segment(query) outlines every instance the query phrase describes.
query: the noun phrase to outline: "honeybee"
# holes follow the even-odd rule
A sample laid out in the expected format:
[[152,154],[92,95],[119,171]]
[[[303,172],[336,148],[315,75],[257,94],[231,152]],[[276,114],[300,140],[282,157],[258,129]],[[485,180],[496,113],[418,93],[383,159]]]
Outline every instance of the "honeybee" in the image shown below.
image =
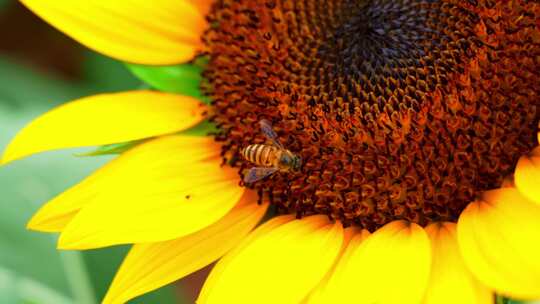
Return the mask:
[[244,178],[244,183],[252,183],[271,175],[278,171],[286,172],[289,171],[298,171],[301,166],[301,158],[293,153],[289,150],[284,148],[282,144],[279,141],[277,135],[272,128],[271,123],[267,120],[261,120],[259,124],[263,133],[272,143],[272,145],[262,144],[253,144],[248,146],[241,150],[241,153],[244,158],[250,162],[259,166],[250,169]]

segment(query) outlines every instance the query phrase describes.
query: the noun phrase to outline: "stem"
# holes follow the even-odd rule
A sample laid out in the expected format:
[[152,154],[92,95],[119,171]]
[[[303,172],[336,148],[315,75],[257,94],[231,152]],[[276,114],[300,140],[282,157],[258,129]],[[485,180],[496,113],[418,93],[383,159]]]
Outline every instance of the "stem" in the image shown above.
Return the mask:
[[70,286],[76,303],[85,304],[96,304],[97,302],[94,293],[83,258],[80,252],[73,251],[71,252],[60,252],[60,256],[66,275],[68,282]]

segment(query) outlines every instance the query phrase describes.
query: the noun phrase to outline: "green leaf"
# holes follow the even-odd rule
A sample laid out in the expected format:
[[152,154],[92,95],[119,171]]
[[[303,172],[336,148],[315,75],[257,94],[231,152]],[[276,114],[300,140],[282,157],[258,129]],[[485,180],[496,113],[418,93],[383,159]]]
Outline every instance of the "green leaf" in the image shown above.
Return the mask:
[[204,102],[208,103],[206,99],[202,94],[200,88],[200,84],[202,80],[202,70],[201,66],[194,64],[184,64],[172,66],[150,66],[131,64],[125,64],[131,72],[140,79],[154,88],[161,91],[180,94],[197,98]]
[[[128,142],[105,145],[99,147],[89,152],[85,152],[76,154],[76,156],[83,157],[91,157],[107,155],[115,155],[123,153],[132,148],[148,140],[147,138],[142,140],[137,140]],[[208,121],[203,121],[197,125],[184,131],[177,133],[179,134],[191,136],[207,136],[218,131],[218,130],[214,124]]]
[[128,142],[120,143],[105,145],[99,147],[92,151],[83,153],[76,154],[76,156],[85,157],[101,156],[106,155],[111,155],[120,154],[138,145],[145,140],[137,140]]
[[510,299],[500,295],[497,295],[496,298],[496,304],[540,304],[540,300],[530,300],[532,301],[518,300]]
[[207,136],[218,131],[217,127],[213,123],[206,120],[191,128],[181,132],[179,134],[185,135],[196,136]]

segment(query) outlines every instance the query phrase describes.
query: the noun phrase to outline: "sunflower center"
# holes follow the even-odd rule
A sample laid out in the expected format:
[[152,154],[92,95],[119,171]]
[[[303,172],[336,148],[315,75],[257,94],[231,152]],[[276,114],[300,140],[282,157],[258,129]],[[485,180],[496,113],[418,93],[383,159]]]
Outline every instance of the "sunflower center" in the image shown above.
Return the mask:
[[348,225],[355,224],[372,230],[396,219],[406,219],[423,225],[438,220],[455,221],[463,209],[479,192],[501,186],[505,178],[511,176],[518,158],[537,145],[536,135],[539,118],[537,107],[540,103],[540,37],[535,18],[537,7],[531,2],[514,1],[512,6],[503,1],[356,0],[253,1],[241,0],[217,0],[208,18],[212,26],[204,35],[210,61],[205,72],[206,83],[204,89],[213,100],[214,112],[213,120],[221,130],[215,139],[222,142],[224,161],[237,168],[242,177],[255,165],[241,157],[241,150],[251,144],[268,143],[258,124],[263,119],[270,120],[283,146],[302,158],[301,170],[276,173],[267,178],[245,186],[258,190],[261,197],[268,197],[279,211],[298,215],[325,214]]

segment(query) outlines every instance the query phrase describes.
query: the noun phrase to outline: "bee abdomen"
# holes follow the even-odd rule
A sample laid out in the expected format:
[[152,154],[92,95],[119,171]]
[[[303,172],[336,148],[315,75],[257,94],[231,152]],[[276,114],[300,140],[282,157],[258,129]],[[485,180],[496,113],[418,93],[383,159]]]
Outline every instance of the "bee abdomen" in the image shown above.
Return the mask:
[[271,166],[272,164],[271,156],[275,154],[275,148],[272,146],[261,144],[254,144],[250,145],[242,150],[241,153],[244,158],[250,162],[262,166]]

